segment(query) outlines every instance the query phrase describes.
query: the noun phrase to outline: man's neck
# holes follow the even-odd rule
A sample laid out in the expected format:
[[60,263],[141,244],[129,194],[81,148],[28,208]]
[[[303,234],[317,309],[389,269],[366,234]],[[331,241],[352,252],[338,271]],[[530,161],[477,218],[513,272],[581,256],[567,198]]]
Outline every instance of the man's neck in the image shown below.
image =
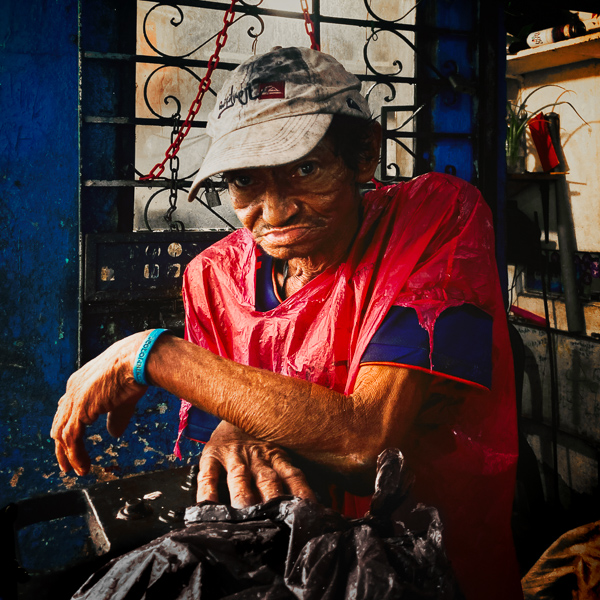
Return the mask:
[[292,258],[287,261],[280,261],[276,274],[279,288],[286,298],[288,297],[312,280],[325,271],[342,263],[345,259],[354,240],[360,224],[358,219],[355,227],[350,231],[351,235],[347,235],[340,239],[326,251],[310,257],[298,257]]

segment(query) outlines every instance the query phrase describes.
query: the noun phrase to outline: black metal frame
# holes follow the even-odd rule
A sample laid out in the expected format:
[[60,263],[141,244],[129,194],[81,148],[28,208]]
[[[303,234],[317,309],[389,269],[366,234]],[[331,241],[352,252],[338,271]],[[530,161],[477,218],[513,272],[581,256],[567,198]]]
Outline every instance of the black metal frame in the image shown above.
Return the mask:
[[[128,234],[91,234],[86,237],[85,250],[85,261],[84,297],[86,302],[126,302],[144,300],[174,299],[181,297],[181,279],[187,264],[199,253],[223,237],[222,232],[139,232]],[[167,278],[159,278],[160,270],[169,273]],[[170,251],[172,246],[176,246],[175,251]]]

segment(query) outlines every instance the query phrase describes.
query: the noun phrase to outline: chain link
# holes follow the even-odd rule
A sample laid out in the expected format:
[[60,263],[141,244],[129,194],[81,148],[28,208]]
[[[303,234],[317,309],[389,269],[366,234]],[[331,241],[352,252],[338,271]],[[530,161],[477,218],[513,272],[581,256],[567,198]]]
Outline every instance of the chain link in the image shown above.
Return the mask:
[[[169,166],[171,174],[170,179],[169,207],[164,216],[164,220],[168,223],[171,229],[180,230],[184,229],[183,223],[179,221],[172,221],[172,215],[177,209],[178,184],[179,158],[175,153],[169,159]],[[173,122],[171,134],[171,145],[176,139],[180,130],[180,113],[176,112],[173,116]]]
[[190,108],[186,119],[165,153],[165,158],[154,166],[147,175],[140,178],[140,180],[144,180],[155,179],[161,176],[164,171],[166,162],[176,156],[179,151],[182,142],[189,132],[193,121],[201,107],[203,98],[206,92],[210,88],[211,82],[211,77],[219,62],[219,56],[220,52],[227,40],[227,30],[234,20],[235,14],[235,5],[238,0],[231,0],[231,3],[224,15],[223,22],[223,27],[217,37],[215,51],[208,61],[207,71],[200,83],[197,95]]
[[313,23],[309,13],[307,0],[300,0],[302,11],[304,16],[305,26],[306,31],[309,36],[311,40],[311,48],[315,50],[320,50],[320,47],[316,40],[316,37]]

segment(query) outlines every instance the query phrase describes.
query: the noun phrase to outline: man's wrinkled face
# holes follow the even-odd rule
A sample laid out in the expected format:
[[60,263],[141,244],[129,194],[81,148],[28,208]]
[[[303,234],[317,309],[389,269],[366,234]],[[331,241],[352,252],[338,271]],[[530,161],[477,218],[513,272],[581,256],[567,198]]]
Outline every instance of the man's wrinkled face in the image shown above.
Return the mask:
[[234,210],[243,225],[252,232],[253,237],[266,253],[278,259],[287,260],[300,257],[318,259],[327,255],[328,249],[333,248],[340,239],[353,236],[358,225],[360,200],[356,184],[356,174],[346,166],[342,158],[334,153],[332,142],[326,136],[313,150],[298,161],[277,167],[247,169],[225,173]]

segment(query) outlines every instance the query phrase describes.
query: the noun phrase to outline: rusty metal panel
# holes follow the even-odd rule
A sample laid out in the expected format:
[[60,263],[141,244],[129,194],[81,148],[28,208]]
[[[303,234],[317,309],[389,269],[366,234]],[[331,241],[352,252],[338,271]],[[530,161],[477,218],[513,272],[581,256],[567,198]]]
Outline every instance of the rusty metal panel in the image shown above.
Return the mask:
[[[598,497],[599,488],[600,410],[598,395],[600,388],[600,343],[594,339],[571,335],[552,329],[552,345],[555,349],[555,357],[550,357],[547,331],[540,328],[517,326],[525,345],[525,370],[522,407],[520,425],[545,474],[544,481],[547,497],[552,499],[553,493],[559,493],[558,501],[567,509],[584,496]],[[550,370],[551,360],[555,360],[556,378],[556,401],[553,408]],[[548,472],[554,468],[554,444],[556,444],[556,464],[558,468],[558,476],[554,492],[551,479],[555,474]]]

